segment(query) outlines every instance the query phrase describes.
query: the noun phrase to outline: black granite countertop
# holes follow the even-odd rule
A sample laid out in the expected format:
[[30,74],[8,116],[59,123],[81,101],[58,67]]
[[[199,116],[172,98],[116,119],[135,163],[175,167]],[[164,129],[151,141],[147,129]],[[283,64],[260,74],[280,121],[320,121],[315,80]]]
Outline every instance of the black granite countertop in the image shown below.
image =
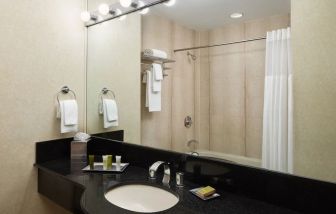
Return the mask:
[[[84,213],[93,214],[126,213],[135,213],[118,207],[108,202],[104,197],[104,193],[115,186],[132,183],[145,184],[153,185],[164,189],[168,188],[162,185],[160,177],[154,182],[148,179],[148,169],[137,166],[131,165],[122,173],[118,174],[112,174],[84,173],[80,170],[86,165],[71,164],[71,161],[67,159],[59,159],[37,164],[36,165],[37,168],[65,179],[83,187],[84,191],[81,197],[81,207]],[[184,188],[177,188],[174,184],[173,178],[169,190],[179,196],[179,201],[177,205],[167,210],[159,213],[209,213],[213,214],[217,213],[238,214],[275,214],[279,213],[284,214],[299,213],[294,211],[258,200],[253,199],[222,190],[217,190],[221,197],[207,201],[201,200],[189,192],[189,190],[201,186],[186,179]]]

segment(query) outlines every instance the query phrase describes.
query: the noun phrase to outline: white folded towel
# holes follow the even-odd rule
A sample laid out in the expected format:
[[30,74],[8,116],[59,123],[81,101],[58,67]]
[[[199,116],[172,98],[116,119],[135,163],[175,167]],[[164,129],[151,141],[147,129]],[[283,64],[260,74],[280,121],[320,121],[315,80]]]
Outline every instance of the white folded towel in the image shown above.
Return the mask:
[[78,123],[78,106],[76,100],[67,100],[62,102],[64,113],[64,125],[68,126],[71,125],[77,125]]
[[61,125],[60,123],[61,129],[61,133],[76,132],[78,131],[78,105],[76,100],[62,100],[64,101],[60,101],[60,113]]
[[117,105],[115,101],[116,100],[108,99],[103,99],[103,110],[104,124],[104,128],[108,128],[116,126],[118,126],[118,112]]
[[146,78],[147,76],[146,83],[146,106],[147,108],[148,106],[149,112],[156,112],[161,111],[161,91],[155,92],[152,89],[152,82],[153,76],[152,71],[147,70],[146,73]]
[[[164,76],[162,74],[162,68],[160,64],[153,64],[152,69],[152,79],[151,77],[152,83],[152,91],[155,92],[159,92],[161,91],[162,83],[161,85],[162,81],[160,78],[160,76]],[[159,78],[156,78],[157,77]],[[158,79],[160,80],[157,80]]]
[[143,51],[143,55],[146,56],[151,57],[155,57],[159,58],[166,59],[168,58],[167,53],[163,51],[155,49],[146,49]]

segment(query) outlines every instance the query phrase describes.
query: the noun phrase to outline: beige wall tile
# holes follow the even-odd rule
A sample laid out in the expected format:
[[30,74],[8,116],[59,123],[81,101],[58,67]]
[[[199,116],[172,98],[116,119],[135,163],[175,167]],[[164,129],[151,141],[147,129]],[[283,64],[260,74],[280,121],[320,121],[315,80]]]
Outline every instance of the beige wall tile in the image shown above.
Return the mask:
[[[207,48],[195,50],[197,56],[195,70],[195,139],[199,141],[198,149],[210,150],[210,95],[210,74],[209,53],[209,49]],[[201,46],[209,44],[209,31],[196,32],[196,46]]]
[[[189,58],[185,52],[179,52],[174,55],[177,63],[174,63],[174,67],[172,91],[172,148],[173,150],[182,152],[187,150],[186,144],[188,140],[194,139],[194,125],[190,128],[184,127],[184,118],[189,115],[194,119],[195,118],[194,111],[194,103],[195,81],[194,76],[195,62]],[[174,49],[186,47],[193,47],[195,43],[195,32],[184,27],[176,24],[174,24],[173,29],[173,47]]]
[[[148,112],[148,108],[145,107],[145,92],[146,86],[142,83],[141,121],[141,133],[142,137],[141,141],[143,145],[164,149],[171,149],[171,103],[172,79],[173,79],[172,75],[173,70],[167,70],[165,71],[169,76],[165,77],[162,83],[162,112]],[[152,48],[162,50],[166,52],[171,59],[172,52],[172,22],[163,18],[152,15],[150,16],[143,16],[142,21],[142,49]],[[172,67],[172,64],[167,64],[166,67]],[[147,66],[143,66],[143,71],[146,70]]]
[[[210,63],[210,149],[216,151],[233,154],[241,155],[245,155],[245,89],[244,44],[238,44],[236,45],[224,46],[212,48],[209,51]],[[232,25],[210,31],[209,42],[211,44],[216,44],[235,41],[244,39],[244,24]]]
[[245,43],[246,52],[245,56],[246,72],[246,157],[261,158],[262,132],[262,127],[264,92],[265,65],[265,40],[260,41]]

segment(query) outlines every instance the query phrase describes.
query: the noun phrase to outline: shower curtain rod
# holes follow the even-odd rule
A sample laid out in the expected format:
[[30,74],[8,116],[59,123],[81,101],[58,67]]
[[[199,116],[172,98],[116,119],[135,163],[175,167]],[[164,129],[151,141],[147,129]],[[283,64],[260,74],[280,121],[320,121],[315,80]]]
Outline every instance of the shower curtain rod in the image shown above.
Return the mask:
[[259,38],[251,39],[239,41],[227,43],[218,44],[212,45],[202,46],[187,48],[179,49],[175,49],[174,52],[178,52],[190,50],[199,49],[215,47],[229,45],[242,43],[256,41],[261,40],[265,40],[266,38],[264,37]]

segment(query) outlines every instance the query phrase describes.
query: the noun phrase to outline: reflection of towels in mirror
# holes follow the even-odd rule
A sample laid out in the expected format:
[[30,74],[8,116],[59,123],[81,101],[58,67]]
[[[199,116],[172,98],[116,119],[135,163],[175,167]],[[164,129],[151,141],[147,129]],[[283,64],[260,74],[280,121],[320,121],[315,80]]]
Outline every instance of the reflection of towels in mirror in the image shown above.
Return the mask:
[[163,80],[162,66],[161,64],[153,63],[152,68],[152,76],[153,74],[152,83],[152,88],[153,92],[157,92],[161,91],[162,80]]
[[163,51],[155,49],[145,49],[143,52],[144,56],[153,57],[164,59],[167,59],[167,53]]
[[78,131],[78,105],[76,100],[62,100],[64,101],[60,101],[60,107],[59,105],[60,111],[60,119],[61,119],[60,123],[61,129],[61,133],[75,132]]
[[110,99],[103,99],[103,112],[104,124],[104,128],[108,128],[116,126],[118,126],[118,110],[117,105],[115,101],[116,100]]
[[161,91],[155,92],[152,89],[152,85],[154,76],[153,75],[153,71],[147,70],[146,73],[146,107],[148,107],[150,113],[151,112],[156,112],[161,111]]

